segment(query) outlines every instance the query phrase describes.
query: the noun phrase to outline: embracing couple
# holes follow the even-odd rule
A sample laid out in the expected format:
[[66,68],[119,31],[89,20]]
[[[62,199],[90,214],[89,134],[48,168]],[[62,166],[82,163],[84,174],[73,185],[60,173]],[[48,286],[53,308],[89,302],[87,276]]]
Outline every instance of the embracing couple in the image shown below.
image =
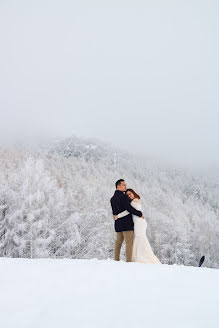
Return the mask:
[[132,262],[130,261],[136,262],[156,264],[161,263],[156,256],[155,256],[147,238],[146,233],[147,224],[143,214],[142,215],[141,209],[140,196],[132,189],[127,189],[125,181],[121,179],[116,182],[116,190],[113,196],[110,200],[115,221],[116,241],[115,246],[114,259],[119,262],[120,258],[120,250],[123,242],[125,239],[126,247],[126,262]]

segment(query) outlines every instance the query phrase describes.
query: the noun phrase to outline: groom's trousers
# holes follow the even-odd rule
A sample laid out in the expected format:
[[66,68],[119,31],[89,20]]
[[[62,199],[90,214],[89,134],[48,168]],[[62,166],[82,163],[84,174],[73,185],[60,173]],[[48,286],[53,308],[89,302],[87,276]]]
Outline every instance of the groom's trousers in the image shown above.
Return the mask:
[[131,262],[132,256],[133,243],[134,231],[132,230],[128,230],[130,231],[124,231],[115,233],[117,234],[117,236],[115,246],[114,259],[117,261],[121,260],[120,259],[120,252],[122,244],[125,238],[126,248],[126,262]]

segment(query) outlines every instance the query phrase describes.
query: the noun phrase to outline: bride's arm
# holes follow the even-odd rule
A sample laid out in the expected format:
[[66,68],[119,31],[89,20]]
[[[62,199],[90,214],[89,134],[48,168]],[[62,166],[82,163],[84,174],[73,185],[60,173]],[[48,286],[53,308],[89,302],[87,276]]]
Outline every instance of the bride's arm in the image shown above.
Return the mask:
[[129,213],[126,209],[125,211],[121,212],[118,214],[118,218],[121,218],[128,215],[130,212]]
[[128,214],[131,213],[126,210],[122,212],[121,211],[118,215],[114,215],[115,220],[116,219],[121,218],[128,215]]

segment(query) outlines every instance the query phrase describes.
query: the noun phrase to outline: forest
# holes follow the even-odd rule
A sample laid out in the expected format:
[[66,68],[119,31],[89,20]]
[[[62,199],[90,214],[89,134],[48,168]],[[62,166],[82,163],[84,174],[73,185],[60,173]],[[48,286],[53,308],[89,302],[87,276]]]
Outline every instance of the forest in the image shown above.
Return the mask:
[[121,178],[125,179],[128,187],[133,189],[140,195],[143,211],[148,224],[147,233],[148,238],[155,253],[162,263],[196,266],[201,256],[206,255],[205,267],[219,268],[219,184],[211,181],[206,177],[196,176],[183,169],[168,167],[145,157],[133,154],[97,140],[80,138],[72,136],[67,138],[32,147],[28,145],[20,144],[0,147],[0,256],[16,258],[39,258],[104,259],[113,258],[115,232],[110,200],[115,190],[115,181]]

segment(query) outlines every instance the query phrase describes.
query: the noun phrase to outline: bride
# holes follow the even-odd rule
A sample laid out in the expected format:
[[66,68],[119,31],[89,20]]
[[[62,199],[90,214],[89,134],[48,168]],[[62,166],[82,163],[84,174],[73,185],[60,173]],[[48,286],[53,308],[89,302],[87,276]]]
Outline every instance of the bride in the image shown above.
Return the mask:
[[[135,215],[132,215],[134,224],[134,239],[133,244],[132,261],[134,262],[138,262],[150,264],[161,264],[161,263],[155,255],[151,247],[147,237],[146,234],[147,223],[145,219],[142,218]],[[127,189],[126,192],[127,196],[131,199],[131,206],[138,210],[142,211],[141,210],[140,196],[132,189]],[[129,213],[127,210],[120,213],[116,216],[115,217],[114,215],[115,219],[120,218],[127,215]]]

